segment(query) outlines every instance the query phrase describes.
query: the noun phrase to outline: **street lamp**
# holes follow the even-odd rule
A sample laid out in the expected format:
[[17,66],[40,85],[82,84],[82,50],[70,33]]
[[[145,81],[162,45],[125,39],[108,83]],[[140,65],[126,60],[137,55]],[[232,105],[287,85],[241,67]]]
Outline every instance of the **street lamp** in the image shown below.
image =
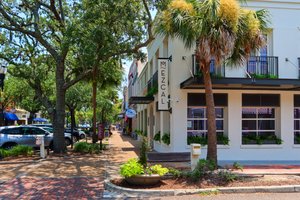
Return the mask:
[[5,75],[7,71],[7,68],[4,66],[0,66],[0,79],[1,95],[1,112],[0,116],[1,114],[0,119],[1,123],[0,125],[3,126],[5,125],[4,120],[5,120],[4,117],[4,110],[3,103],[2,94],[4,87],[4,83]]

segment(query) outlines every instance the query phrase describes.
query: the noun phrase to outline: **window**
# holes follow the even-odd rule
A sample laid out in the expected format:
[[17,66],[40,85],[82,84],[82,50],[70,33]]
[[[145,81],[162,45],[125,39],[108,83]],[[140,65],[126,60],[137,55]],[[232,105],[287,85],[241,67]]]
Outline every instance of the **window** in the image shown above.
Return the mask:
[[[206,107],[188,107],[188,125],[187,129],[188,131],[188,136],[195,136],[195,135],[203,137],[207,137],[207,128],[208,130],[207,124]],[[215,107],[216,115],[216,124],[217,134],[219,135],[223,135],[224,133],[224,108],[222,107],[217,107],[216,109]]]
[[294,144],[300,144],[300,95],[294,95]]
[[20,128],[8,128],[10,129],[5,129],[1,130],[1,133],[11,135],[21,135],[22,134]]
[[242,97],[242,144],[281,144],[281,139],[277,138],[276,131],[276,111],[280,104],[280,95],[276,94],[243,94]]
[[[207,140],[207,132],[208,128],[207,121],[205,94],[195,93],[189,93],[188,96],[187,119],[187,144],[194,143],[198,143],[205,144]],[[218,138],[218,144],[224,144],[219,139],[224,137],[226,128],[225,119],[225,115],[227,108],[227,94],[214,94],[215,101],[216,125],[216,130]]]

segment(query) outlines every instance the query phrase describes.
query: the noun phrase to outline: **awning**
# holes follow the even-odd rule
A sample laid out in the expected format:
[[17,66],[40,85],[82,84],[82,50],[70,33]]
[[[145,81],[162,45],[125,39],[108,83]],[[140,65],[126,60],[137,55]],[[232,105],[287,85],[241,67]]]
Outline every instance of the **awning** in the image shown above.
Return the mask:
[[134,97],[130,97],[129,100],[129,104],[148,104],[154,101],[154,97],[153,96],[147,97],[149,96],[132,96]]
[[[300,89],[300,81],[297,79],[260,79],[240,78],[212,78],[213,89],[226,89],[235,90],[233,89],[239,90],[243,89],[254,90],[295,90],[299,91]],[[185,81],[180,84],[181,89],[204,89],[204,86],[202,78],[192,77]]]
[[10,121],[14,121],[19,120],[16,114],[8,112],[6,112],[5,114],[4,112],[4,116],[6,120]]
[[33,121],[36,122],[48,122],[48,120],[44,118],[34,118]]

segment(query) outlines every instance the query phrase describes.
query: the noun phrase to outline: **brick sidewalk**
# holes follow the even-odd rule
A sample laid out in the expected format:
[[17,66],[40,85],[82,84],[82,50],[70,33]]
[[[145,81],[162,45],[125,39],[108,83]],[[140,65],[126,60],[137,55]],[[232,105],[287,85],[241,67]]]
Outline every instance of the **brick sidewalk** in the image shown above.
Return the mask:
[[119,176],[119,166],[130,158],[137,157],[139,146],[139,142],[127,136],[123,136],[118,132],[115,131],[109,140],[109,150],[105,151],[101,154],[97,155],[67,156],[63,157],[50,157],[44,160],[25,163],[3,164],[0,163],[0,199],[6,200],[15,199],[99,199],[103,199],[103,182],[105,178]]

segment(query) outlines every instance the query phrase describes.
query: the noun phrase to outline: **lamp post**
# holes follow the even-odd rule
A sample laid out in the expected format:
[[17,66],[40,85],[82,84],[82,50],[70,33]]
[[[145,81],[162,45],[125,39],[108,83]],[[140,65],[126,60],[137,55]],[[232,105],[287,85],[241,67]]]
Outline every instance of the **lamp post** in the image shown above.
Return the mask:
[[7,71],[7,68],[4,66],[0,66],[0,79],[1,95],[1,110],[0,123],[1,123],[0,125],[3,126],[5,125],[4,110],[3,103],[3,99],[2,95],[4,87],[4,83],[5,75]]

